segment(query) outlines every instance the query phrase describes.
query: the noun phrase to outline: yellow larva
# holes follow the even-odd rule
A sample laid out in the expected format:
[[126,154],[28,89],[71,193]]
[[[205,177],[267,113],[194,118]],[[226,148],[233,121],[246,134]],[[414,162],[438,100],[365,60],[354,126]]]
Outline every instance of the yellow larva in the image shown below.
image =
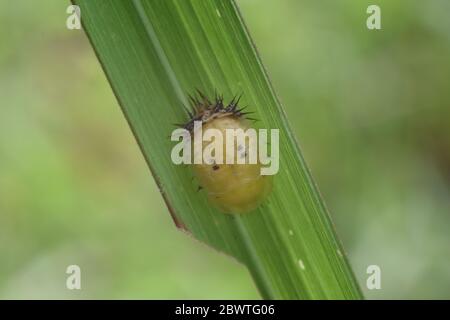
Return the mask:
[[[261,175],[261,164],[258,159],[255,164],[249,164],[248,161],[244,164],[239,164],[235,161],[231,164],[222,163],[222,164],[211,163],[193,164],[192,167],[200,185],[206,192],[209,199],[214,204],[222,211],[226,213],[244,213],[249,212],[257,208],[269,194],[272,188],[272,180],[271,176]],[[190,121],[184,126],[191,132],[191,135],[195,135],[193,123],[200,120],[202,124],[201,128],[204,133],[209,129],[215,129],[221,131],[223,138],[223,148],[221,148],[223,159],[226,159],[226,142],[227,140],[226,129],[239,129],[246,130],[251,127],[249,121],[245,117],[245,113],[237,107],[238,100],[233,99],[227,106],[223,106],[223,99],[219,97],[215,99],[214,103],[211,103],[204,95],[200,94],[202,101],[193,98],[195,113]],[[247,144],[239,145],[236,137],[232,137],[235,146],[233,154],[235,158],[239,157],[248,159],[249,156],[246,150],[251,147]],[[202,141],[202,152],[204,151],[209,142]]]

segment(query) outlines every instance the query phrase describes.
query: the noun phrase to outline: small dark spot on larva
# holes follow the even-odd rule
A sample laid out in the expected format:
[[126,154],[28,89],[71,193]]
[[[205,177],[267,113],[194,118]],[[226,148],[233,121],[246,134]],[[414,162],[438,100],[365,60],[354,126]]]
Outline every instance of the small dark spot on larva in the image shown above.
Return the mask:
[[212,168],[214,169],[212,170],[218,170],[220,167],[219,166],[215,164],[215,166],[214,164]]

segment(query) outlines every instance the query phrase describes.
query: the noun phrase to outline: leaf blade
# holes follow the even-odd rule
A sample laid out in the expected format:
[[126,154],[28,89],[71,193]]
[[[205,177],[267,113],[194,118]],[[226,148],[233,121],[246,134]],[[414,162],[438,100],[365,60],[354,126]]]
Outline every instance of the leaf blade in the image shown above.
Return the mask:
[[[308,299],[321,298],[361,298],[361,293],[335,234],[325,206],[307,168],[280,104],[277,99],[248,33],[233,1],[115,1],[103,2],[79,0],[73,2],[81,7],[83,25],[95,49],[120,104],[171,212],[175,220],[184,224],[196,238],[246,263],[264,298]],[[186,93],[194,92],[198,87],[209,94],[218,91],[230,99],[236,94],[244,92],[242,101],[261,118],[258,127],[280,129],[280,173],[276,176],[273,194],[256,212],[242,216],[221,214],[209,204],[202,193],[197,192],[188,168],[173,165],[170,159],[171,141],[165,138],[173,128],[170,124],[186,121],[187,115],[182,105],[187,103]]]

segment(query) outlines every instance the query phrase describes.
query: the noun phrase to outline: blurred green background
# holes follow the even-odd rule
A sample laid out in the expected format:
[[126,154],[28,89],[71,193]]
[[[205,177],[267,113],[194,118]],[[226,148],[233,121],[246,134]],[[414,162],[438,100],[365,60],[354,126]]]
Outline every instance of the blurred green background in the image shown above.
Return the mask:
[[[354,269],[367,298],[450,298],[450,2],[446,0],[355,1],[351,0],[237,0],[244,17],[329,209]],[[175,228],[149,171],[83,31],[66,29],[68,2],[59,0],[29,1],[4,0],[0,4],[0,298],[177,298],[238,299],[259,297],[246,269],[230,258],[212,250]],[[366,28],[366,9],[369,4],[379,4],[382,14],[382,31],[371,31]],[[66,267],[72,264],[80,265],[82,272],[82,290],[66,290]],[[382,272],[382,290],[366,290],[366,267],[373,264],[379,265]]]

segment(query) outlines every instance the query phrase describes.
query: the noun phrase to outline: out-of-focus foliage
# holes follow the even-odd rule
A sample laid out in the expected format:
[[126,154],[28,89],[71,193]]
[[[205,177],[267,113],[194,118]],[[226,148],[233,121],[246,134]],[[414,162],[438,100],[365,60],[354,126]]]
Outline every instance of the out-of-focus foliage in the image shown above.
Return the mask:
[[[0,298],[259,298],[246,269],[176,230],[90,46],[81,30],[66,30],[65,23],[67,2],[47,0],[38,3],[5,1],[0,6]],[[382,11],[382,31],[369,31],[365,25],[368,1],[336,0],[292,0],[272,1],[239,0],[240,7],[299,140],[301,146],[330,210],[356,273],[364,289],[367,265],[378,264],[382,271],[382,290],[365,292],[367,298],[450,298],[450,204],[449,200],[450,166],[450,2],[443,0],[419,0],[377,1]],[[70,263],[82,266],[82,291],[70,291],[65,288],[65,269]]]

